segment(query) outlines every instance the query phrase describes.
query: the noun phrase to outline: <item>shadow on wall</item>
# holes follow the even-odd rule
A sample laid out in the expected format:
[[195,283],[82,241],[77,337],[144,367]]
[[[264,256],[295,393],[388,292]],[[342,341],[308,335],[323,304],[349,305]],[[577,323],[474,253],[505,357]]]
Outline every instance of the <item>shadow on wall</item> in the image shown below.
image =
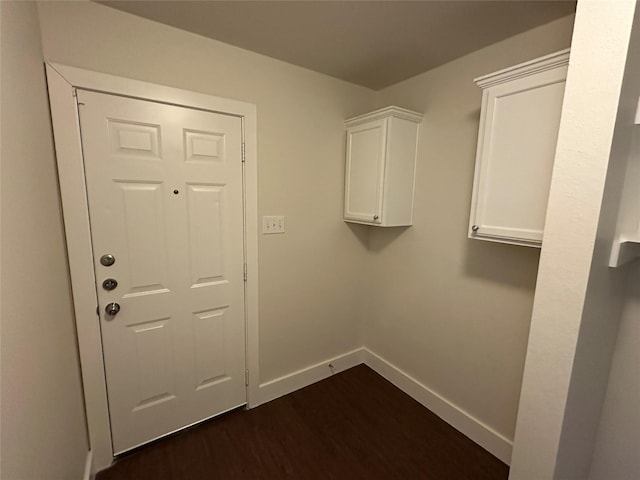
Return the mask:
[[[495,242],[472,239],[465,239],[462,264],[464,275],[500,284],[509,285],[516,288],[535,289],[540,253],[539,248],[521,246]],[[370,252],[377,253],[382,252],[412,227],[381,227],[345,222],[347,226],[365,249]],[[640,297],[640,288],[637,293]]]
[[369,249],[370,237],[370,226],[361,224],[348,222],[344,222],[365,249]]
[[466,275],[487,280],[492,282],[510,285],[521,288],[534,289],[536,283],[540,252],[538,248],[513,245],[473,239],[469,239],[465,242],[464,261],[464,271]]
[[376,229],[374,239],[369,241],[368,249],[372,252],[380,252],[383,250],[412,227],[410,226],[403,226],[401,227],[371,227]]
[[480,121],[481,113],[481,109],[477,108],[468,114],[465,118],[466,122],[471,122],[475,125],[479,125]]
[[636,302],[640,302],[640,261],[635,261],[633,266],[629,267],[626,279],[627,290],[626,293],[628,299],[632,299]]
[[[381,227],[345,222],[355,236],[368,251],[375,252],[379,252],[383,250],[410,228],[410,226],[394,227]],[[375,231],[375,236],[371,233]]]

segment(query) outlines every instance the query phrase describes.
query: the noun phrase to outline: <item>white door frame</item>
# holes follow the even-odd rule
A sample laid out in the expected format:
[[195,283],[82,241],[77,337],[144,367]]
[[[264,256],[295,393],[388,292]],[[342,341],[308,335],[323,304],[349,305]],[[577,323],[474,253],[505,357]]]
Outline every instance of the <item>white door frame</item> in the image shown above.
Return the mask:
[[75,95],[77,88],[199,109],[241,117],[245,152],[244,174],[245,260],[247,267],[247,280],[245,284],[245,310],[247,367],[249,371],[247,394],[248,407],[258,405],[258,219],[257,196],[257,113],[255,104],[247,103],[52,63],[47,63],[46,68],[54,136],[72,288],[89,439],[94,464],[92,470],[96,471],[111,465],[113,454],[99,320],[97,313],[97,297],[79,121]]

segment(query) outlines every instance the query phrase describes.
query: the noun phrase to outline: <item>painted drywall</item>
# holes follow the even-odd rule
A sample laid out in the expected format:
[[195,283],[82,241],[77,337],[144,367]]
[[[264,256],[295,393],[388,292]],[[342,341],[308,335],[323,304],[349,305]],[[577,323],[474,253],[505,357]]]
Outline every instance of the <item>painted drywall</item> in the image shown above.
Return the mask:
[[[552,181],[517,424],[510,478],[516,480],[559,479],[586,479],[588,475],[624,297],[625,270],[608,268],[609,255],[615,231],[640,83],[636,77],[633,85],[623,81],[636,4],[635,0],[604,2],[597,0],[581,0],[577,9],[570,62]],[[638,25],[630,43],[638,41]]]
[[1,462],[2,478],[8,480],[64,479],[82,479],[88,448],[79,366],[56,174],[36,4],[32,2],[0,2],[1,59],[1,151],[2,173],[1,196],[1,331]]
[[411,228],[372,229],[366,263],[368,284],[362,315],[365,320],[365,346],[395,365],[508,440],[513,438],[539,255],[538,249],[467,239],[467,234],[482,91],[472,82],[474,78],[569,46],[573,17],[566,17],[480,50],[440,67],[381,91],[378,105],[394,104],[425,113],[418,146],[414,223]]
[[[590,473],[589,480],[627,480],[637,477],[640,470],[640,411],[640,375],[637,368],[640,363],[640,263],[636,259],[635,263],[623,265],[623,269],[628,270],[626,293],[616,342],[605,400],[602,411]],[[640,196],[640,123],[632,127],[630,149],[626,169],[620,210],[617,223],[616,234],[640,232],[640,214],[638,207]],[[636,18],[635,38],[631,39],[623,90],[627,97],[626,109],[633,113],[635,98],[640,97],[640,25],[640,20]],[[640,9],[636,8],[636,17],[640,17]],[[636,111],[636,119],[640,113]]]
[[640,467],[640,457],[639,453],[640,439],[640,376],[637,369],[640,364],[640,264],[636,264],[630,274],[624,308],[617,339],[608,386],[591,467],[589,480],[629,480],[637,477]]
[[266,382],[361,346],[358,316],[360,297],[359,266],[365,253],[359,235],[341,220],[344,170],[344,118],[368,111],[376,93],[363,88],[212,40],[130,15],[92,2],[41,2],[39,7],[44,53],[47,60],[79,67],[249,102],[258,104],[259,215],[285,215],[286,234],[261,236],[259,244],[260,383]]

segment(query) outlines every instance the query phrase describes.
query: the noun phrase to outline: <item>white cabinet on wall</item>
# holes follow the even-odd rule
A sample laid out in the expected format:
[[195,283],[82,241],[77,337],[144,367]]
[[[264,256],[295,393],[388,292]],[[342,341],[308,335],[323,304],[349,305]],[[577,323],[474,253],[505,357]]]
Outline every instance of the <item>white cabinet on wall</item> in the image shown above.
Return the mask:
[[640,97],[637,104],[634,124],[630,131],[629,151],[616,228],[616,234],[612,248],[609,267],[618,267],[640,258]]
[[412,225],[413,213],[414,183],[419,123],[423,120],[423,114],[392,106],[346,120],[347,133],[344,221],[387,227]]
[[481,77],[474,80],[483,90],[481,114],[469,229],[469,237],[506,243],[537,247],[541,245],[565,86],[570,50],[565,50]]

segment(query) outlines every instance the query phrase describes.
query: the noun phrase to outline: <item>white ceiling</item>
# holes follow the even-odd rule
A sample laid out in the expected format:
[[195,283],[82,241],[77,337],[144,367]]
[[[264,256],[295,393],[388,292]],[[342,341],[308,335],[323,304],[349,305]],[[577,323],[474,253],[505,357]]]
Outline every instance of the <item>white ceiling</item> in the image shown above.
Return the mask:
[[400,1],[162,1],[99,1],[108,6],[336,77],[354,83],[377,90],[425,71],[500,40],[574,12],[575,1],[528,1],[524,0],[492,1]]

